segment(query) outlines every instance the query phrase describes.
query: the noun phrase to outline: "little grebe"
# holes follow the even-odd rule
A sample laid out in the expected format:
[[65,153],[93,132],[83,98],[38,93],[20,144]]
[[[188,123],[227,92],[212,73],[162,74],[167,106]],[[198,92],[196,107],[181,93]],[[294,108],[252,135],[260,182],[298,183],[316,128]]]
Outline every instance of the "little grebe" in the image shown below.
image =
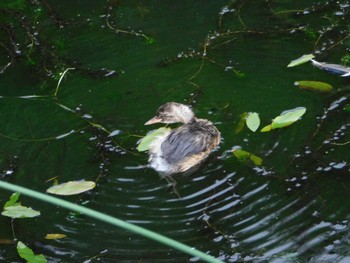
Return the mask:
[[144,124],[147,125],[158,123],[175,123],[179,122],[185,124],[177,128],[167,132],[154,140],[149,147],[149,162],[151,167],[163,175],[169,175],[188,171],[192,168],[198,166],[220,142],[220,133],[216,127],[210,121],[203,119],[197,119],[189,106],[174,102],[169,102],[159,107],[154,117]]

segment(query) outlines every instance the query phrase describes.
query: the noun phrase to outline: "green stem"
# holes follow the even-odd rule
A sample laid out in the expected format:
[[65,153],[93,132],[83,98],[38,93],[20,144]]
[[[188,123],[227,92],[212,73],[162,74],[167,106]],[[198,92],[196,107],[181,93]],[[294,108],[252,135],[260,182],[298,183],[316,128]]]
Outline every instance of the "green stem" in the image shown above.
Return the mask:
[[57,85],[56,88],[54,95],[54,99],[58,100],[57,99],[57,97],[59,89],[60,84],[66,73],[70,70],[74,70],[76,68],[67,68],[62,74],[60,77]]
[[207,262],[214,263],[222,263],[222,261],[200,251],[179,242],[144,228],[131,224],[119,219],[102,213],[64,200],[35,191],[19,186],[2,181],[0,181],[0,188],[15,192],[19,192],[24,195],[49,203],[77,212],[81,213],[88,216],[122,228],[154,240],[173,248],[193,256],[198,257],[203,260]]

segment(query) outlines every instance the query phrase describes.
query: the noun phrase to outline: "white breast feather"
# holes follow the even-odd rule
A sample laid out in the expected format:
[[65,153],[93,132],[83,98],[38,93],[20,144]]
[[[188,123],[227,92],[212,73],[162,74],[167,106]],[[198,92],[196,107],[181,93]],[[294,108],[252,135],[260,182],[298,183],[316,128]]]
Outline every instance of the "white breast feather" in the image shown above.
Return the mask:
[[158,135],[150,145],[149,150],[149,155],[150,153],[149,160],[150,166],[157,171],[162,172],[169,172],[171,169],[170,165],[167,163],[163,157],[163,152],[162,154],[161,146],[164,141],[169,134],[171,132],[169,131],[159,136]]

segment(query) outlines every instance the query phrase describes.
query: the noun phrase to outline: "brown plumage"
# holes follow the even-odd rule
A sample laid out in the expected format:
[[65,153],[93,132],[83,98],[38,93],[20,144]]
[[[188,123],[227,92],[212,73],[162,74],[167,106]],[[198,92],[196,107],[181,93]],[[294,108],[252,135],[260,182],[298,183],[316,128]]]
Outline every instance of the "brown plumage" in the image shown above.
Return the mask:
[[179,122],[185,124],[162,135],[156,138],[150,146],[149,153],[149,163],[152,168],[164,175],[168,175],[172,174],[185,172],[198,165],[206,159],[210,153],[220,142],[220,133],[216,127],[210,121],[203,119],[197,119],[189,106],[174,102],[170,102],[161,106],[157,111],[155,116],[144,125],[156,123],[175,123]]

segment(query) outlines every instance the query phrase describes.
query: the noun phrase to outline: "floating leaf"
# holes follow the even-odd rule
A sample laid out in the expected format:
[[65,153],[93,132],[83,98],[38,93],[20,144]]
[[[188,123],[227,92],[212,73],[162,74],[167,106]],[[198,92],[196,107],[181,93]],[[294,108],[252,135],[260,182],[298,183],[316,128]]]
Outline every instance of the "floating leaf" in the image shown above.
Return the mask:
[[294,109],[285,111],[281,113],[281,115],[273,119],[272,123],[269,125],[262,128],[261,132],[266,132],[270,131],[274,129],[287,127],[288,126],[299,120],[302,115],[306,112],[306,108],[304,107],[299,107]]
[[344,110],[348,112],[350,112],[350,105],[348,105],[344,107]]
[[72,195],[79,194],[86,191],[93,189],[96,185],[95,182],[91,181],[71,181],[57,185],[55,185],[46,190],[49,193],[59,195]]
[[6,202],[4,206],[4,210],[7,207],[19,205],[21,204],[18,202],[17,202],[19,198],[20,194],[21,193],[13,193],[10,197],[9,201]]
[[18,218],[29,218],[36,217],[40,215],[40,212],[28,207],[26,207],[19,205],[15,205],[13,206],[9,206],[4,208],[4,210],[1,214],[5,216],[13,218],[13,219]]
[[270,125],[272,124],[268,125],[262,128],[260,132],[268,132],[272,130],[272,125]]
[[333,88],[330,84],[322,82],[316,81],[296,81],[294,84],[300,88],[306,90],[314,91],[319,92],[330,92],[334,89]]
[[60,239],[66,237],[66,236],[65,234],[51,233],[52,234],[47,234],[45,237],[45,239],[50,239],[48,240],[56,239]]
[[251,154],[251,153],[241,149],[234,149],[233,152],[234,156],[240,160],[245,162],[250,161],[251,161],[255,164],[253,165],[261,166],[263,162],[262,158],[259,157],[255,155]]
[[292,67],[300,65],[305,63],[311,60],[315,57],[313,54],[306,54],[308,55],[304,55],[299,58],[292,61],[286,66],[288,67]]
[[29,263],[46,263],[47,261],[45,257],[41,254],[39,255],[35,255],[33,251],[23,243],[20,241],[18,241],[17,246],[17,251],[20,257],[27,261]]
[[144,137],[143,138],[137,148],[138,151],[144,151],[149,150],[150,144],[159,136],[165,135],[165,134],[171,130],[170,128],[162,127],[161,128],[154,130],[150,132]]
[[273,120],[271,125],[272,129],[287,127],[288,126],[299,120],[302,115],[306,112],[306,108],[304,107],[299,107],[291,110],[285,111],[279,116],[274,119]]
[[249,113],[247,118],[246,121],[247,126],[251,131],[255,132],[258,128],[260,125],[260,119],[258,113],[254,112],[253,113]]
[[245,112],[240,115],[240,119],[234,131],[235,135],[236,134],[240,133],[243,129],[245,125],[248,114],[248,113]]

